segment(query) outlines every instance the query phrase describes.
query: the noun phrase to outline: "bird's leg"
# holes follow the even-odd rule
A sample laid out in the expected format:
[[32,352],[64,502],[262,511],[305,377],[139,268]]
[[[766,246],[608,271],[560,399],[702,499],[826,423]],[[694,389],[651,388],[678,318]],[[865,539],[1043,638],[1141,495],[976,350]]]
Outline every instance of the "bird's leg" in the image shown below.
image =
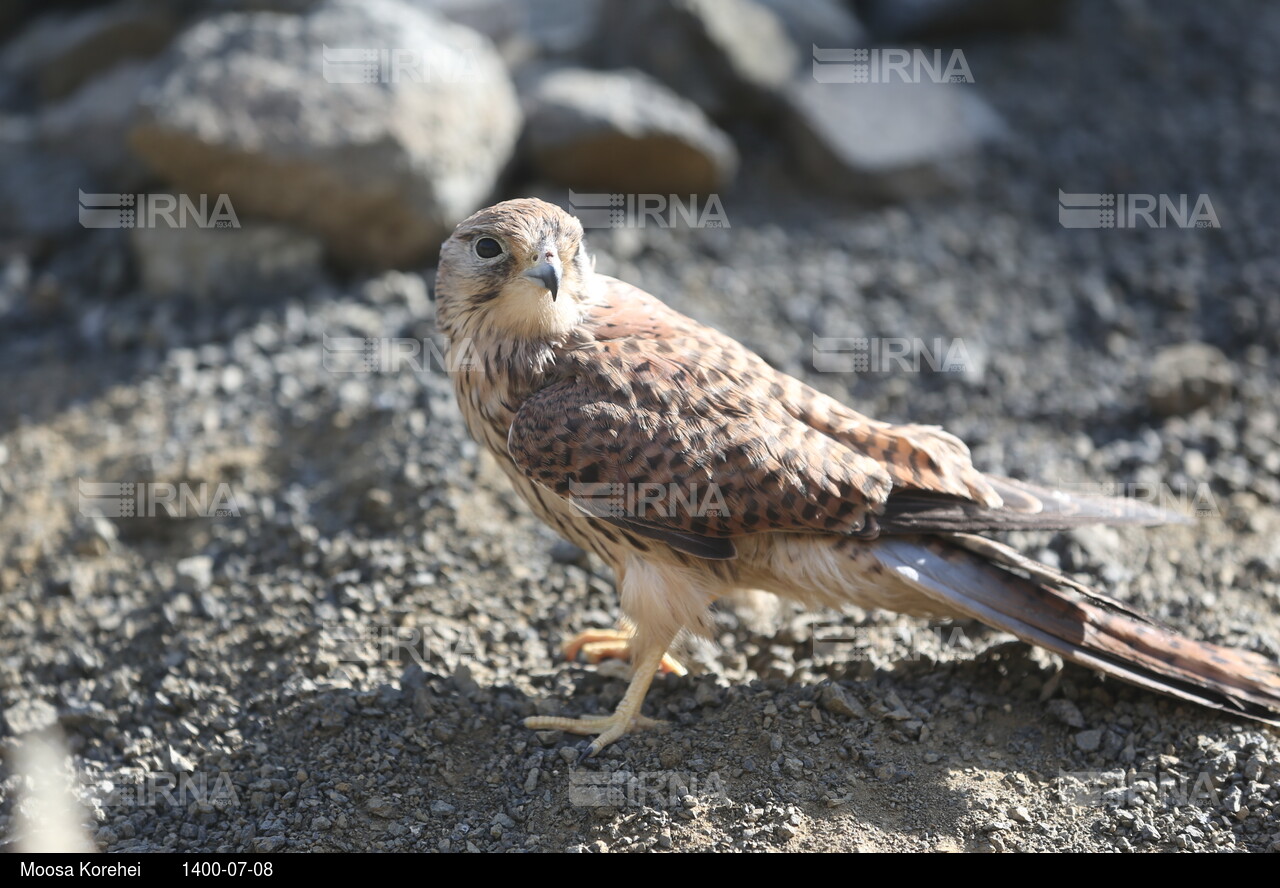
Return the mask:
[[588,756],[596,755],[608,745],[633,729],[653,727],[662,723],[639,714],[643,701],[665,654],[665,645],[654,645],[643,650],[633,659],[634,672],[626,692],[614,712],[607,716],[587,716],[579,718],[555,717],[533,717],[524,719],[525,727],[535,730],[557,730],[577,734],[598,735],[590,744]]
[[[578,634],[565,643],[562,649],[566,659],[573,660],[581,651],[589,663],[596,664],[605,659],[631,659],[631,651],[633,632],[618,627],[618,629],[590,629]],[[660,672],[682,676],[687,674],[687,669],[668,653],[664,652],[658,668]]]

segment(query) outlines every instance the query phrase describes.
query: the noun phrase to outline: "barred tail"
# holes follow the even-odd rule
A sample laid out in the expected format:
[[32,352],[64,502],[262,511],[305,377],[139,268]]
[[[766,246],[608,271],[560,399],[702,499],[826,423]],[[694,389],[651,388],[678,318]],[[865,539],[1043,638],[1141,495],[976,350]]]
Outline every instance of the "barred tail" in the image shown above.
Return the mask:
[[1156,623],[1121,604],[997,542],[963,533],[944,537],[882,538],[873,549],[881,564],[916,591],[939,602],[939,610],[960,613],[1055,652],[1066,659],[1145,688],[1272,725],[1280,725],[1280,666],[1257,654],[1194,640]]

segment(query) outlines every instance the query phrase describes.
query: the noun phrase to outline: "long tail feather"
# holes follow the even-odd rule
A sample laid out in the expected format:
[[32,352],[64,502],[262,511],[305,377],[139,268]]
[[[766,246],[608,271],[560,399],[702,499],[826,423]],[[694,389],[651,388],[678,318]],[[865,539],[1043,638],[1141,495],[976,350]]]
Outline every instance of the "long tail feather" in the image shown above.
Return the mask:
[[1069,660],[1142,687],[1269,724],[1280,725],[1280,666],[1257,654],[1194,640],[1156,623],[1093,590],[992,540],[964,535],[908,539],[882,538],[875,546],[876,557],[903,582],[939,602],[941,610],[958,612],[1055,652]]
[[1003,505],[993,508],[968,498],[910,489],[895,490],[876,522],[881,534],[914,534],[930,532],[978,532],[1016,530],[1058,530],[1094,524],[1149,526],[1163,524],[1190,523],[1189,516],[1137,499],[1097,495],[1080,495],[986,474],[984,479],[1001,498]]

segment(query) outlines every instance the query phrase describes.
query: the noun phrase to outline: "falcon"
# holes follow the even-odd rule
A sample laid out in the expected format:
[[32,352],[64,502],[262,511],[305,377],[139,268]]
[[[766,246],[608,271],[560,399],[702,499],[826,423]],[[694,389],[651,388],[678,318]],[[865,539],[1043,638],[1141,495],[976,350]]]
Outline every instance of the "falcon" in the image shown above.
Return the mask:
[[602,559],[615,573],[625,628],[587,633],[568,642],[568,655],[628,656],[635,670],[623,697],[611,715],[527,718],[526,728],[595,735],[587,753],[595,754],[629,731],[655,724],[640,713],[646,692],[658,670],[683,671],[667,652],[682,633],[709,634],[711,605],[736,591],[760,589],[813,608],[853,605],[931,617],[972,618],[1094,670],[1158,692],[1271,724],[1280,724],[1280,668],[1258,654],[1197,641],[1172,630],[982,533],[1026,529],[1063,529],[1091,523],[1153,525],[1185,518],[1132,500],[1079,497],[979,471],[962,441],[935,426],[878,422],[776,370],[739,342],[668,307],[653,295],[594,270],[578,219],[538,199],[517,199],[483,209],[461,223],[442,247],[436,285],[438,326],[449,341],[449,365],[461,414],[472,437],[490,452],[535,514],[565,538]]

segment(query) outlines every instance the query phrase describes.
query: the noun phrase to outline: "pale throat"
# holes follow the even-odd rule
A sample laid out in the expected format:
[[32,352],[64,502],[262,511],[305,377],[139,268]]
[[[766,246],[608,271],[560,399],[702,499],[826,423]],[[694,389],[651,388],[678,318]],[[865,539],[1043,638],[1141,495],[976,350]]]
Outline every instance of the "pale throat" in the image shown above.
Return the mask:
[[589,294],[573,292],[563,287],[554,301],[547,290],[537,283],[519,276],[504,287],[501,296],[489,306],[485,324],[493,334],[531,342],[549,343],[562,341],[575,331],[585,317]]

